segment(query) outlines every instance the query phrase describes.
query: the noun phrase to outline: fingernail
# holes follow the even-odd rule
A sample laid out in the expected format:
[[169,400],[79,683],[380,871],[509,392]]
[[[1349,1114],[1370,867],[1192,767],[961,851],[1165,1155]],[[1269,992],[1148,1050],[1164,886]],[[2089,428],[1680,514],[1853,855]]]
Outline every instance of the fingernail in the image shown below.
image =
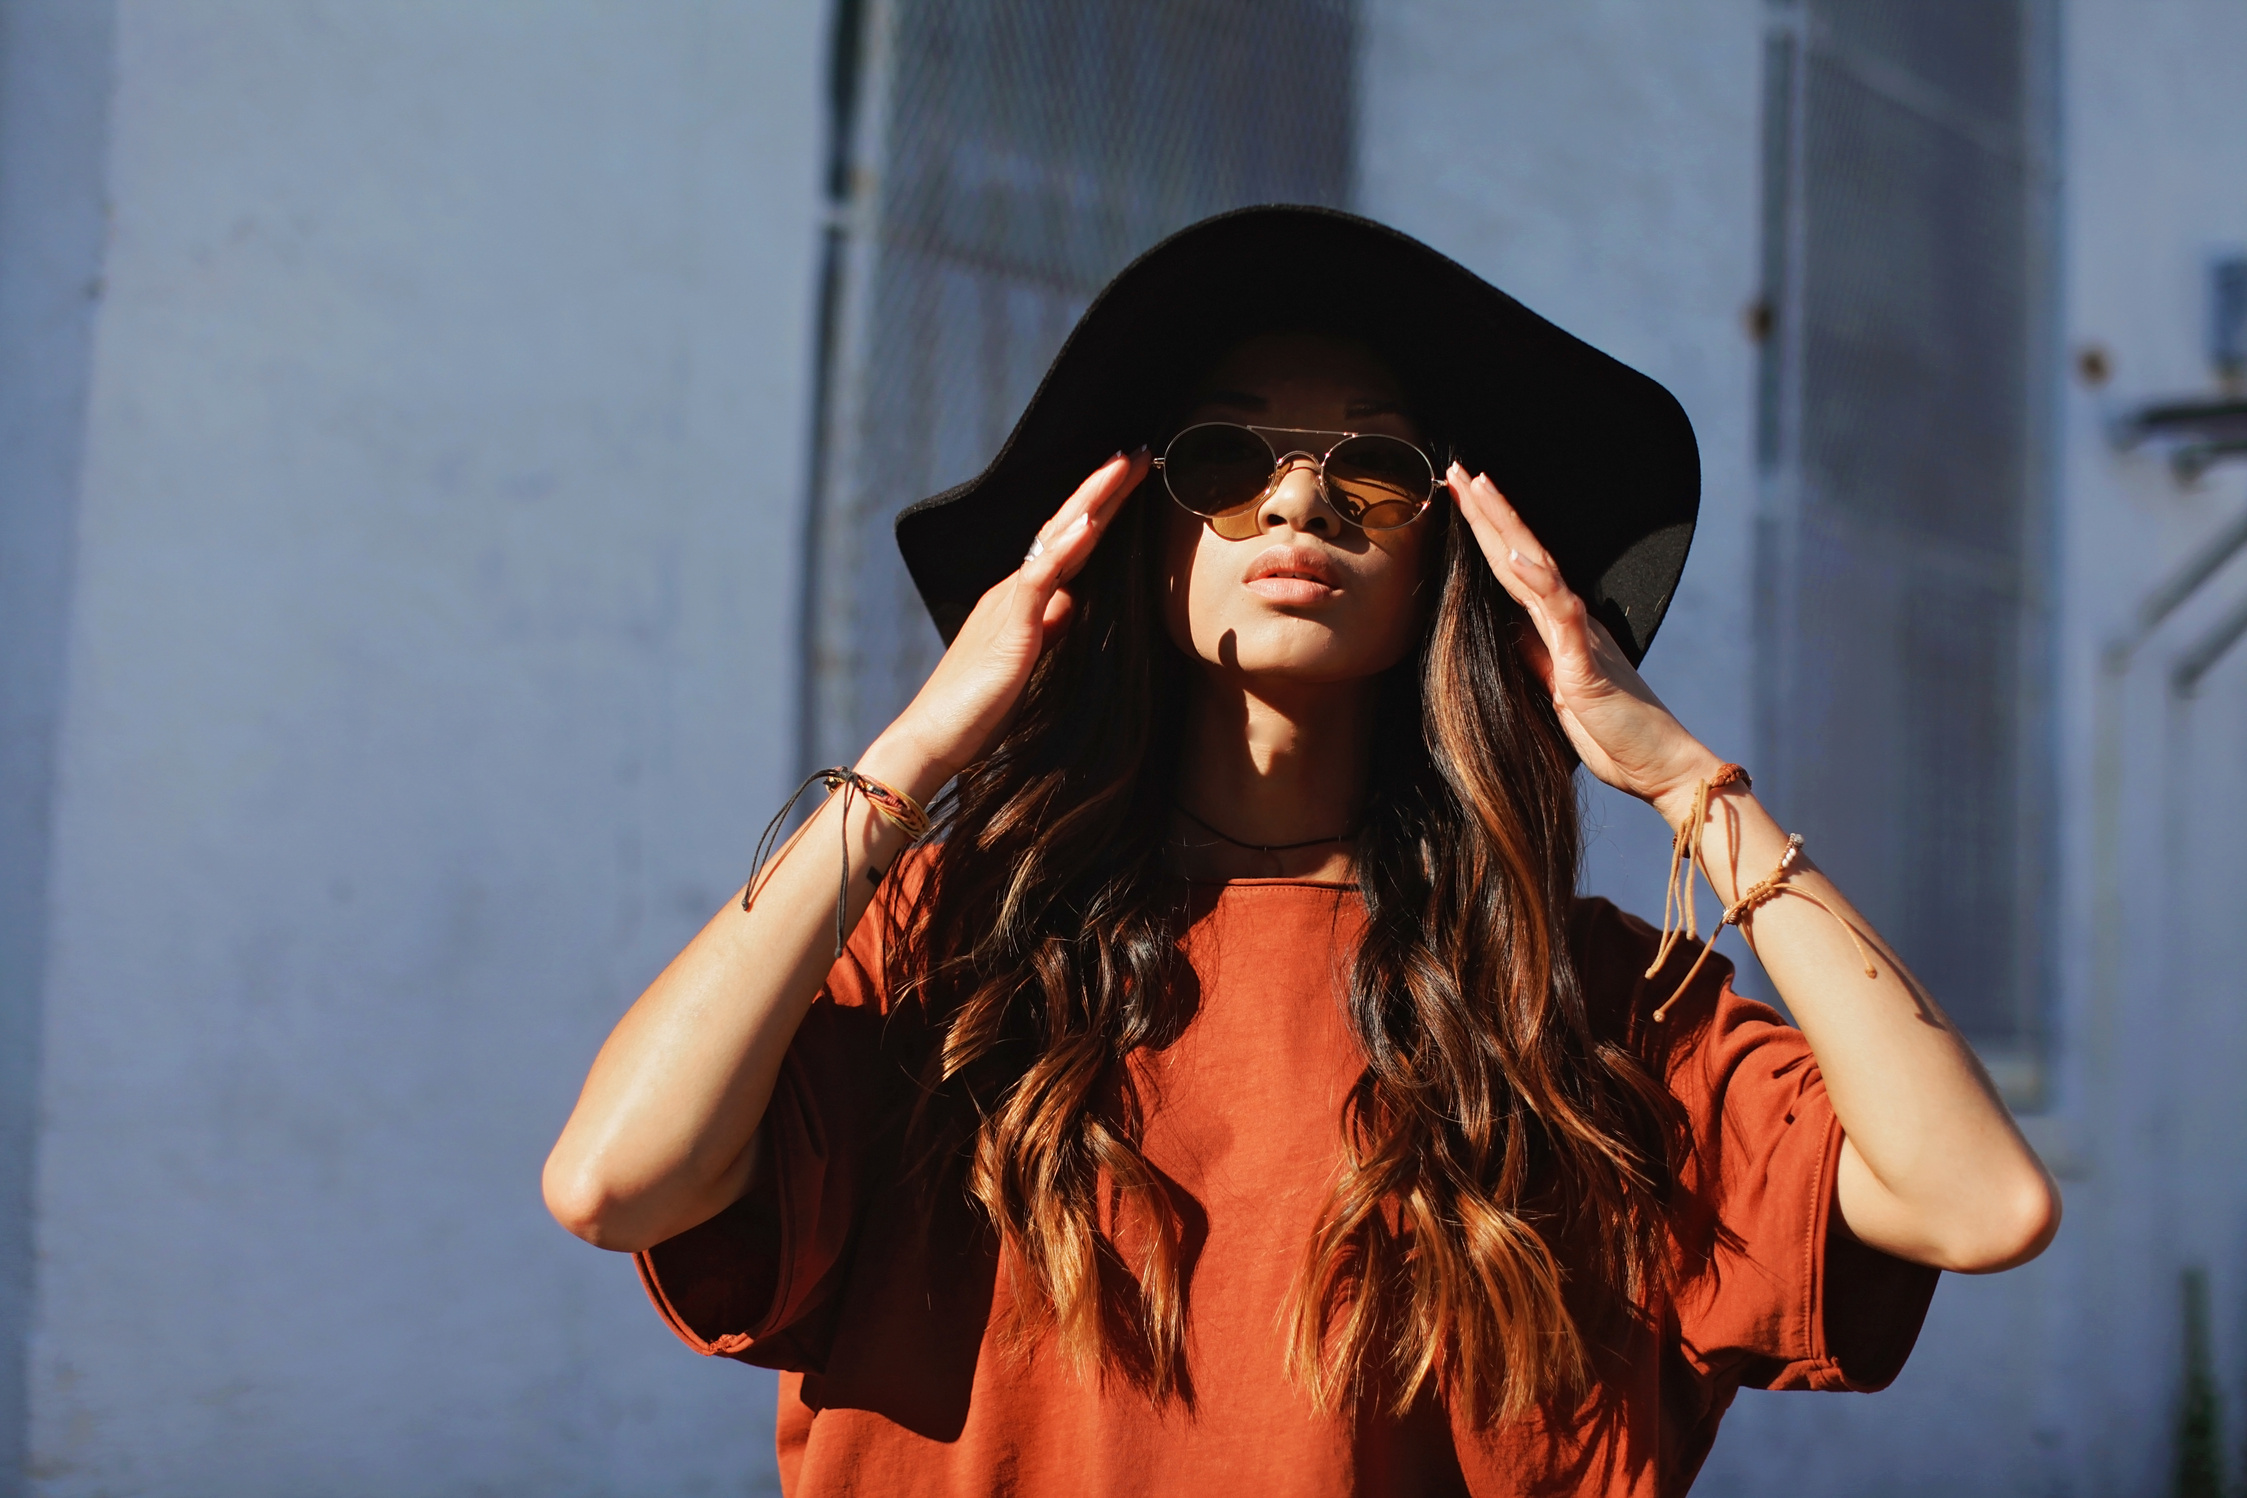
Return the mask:
[[1533,566],[1542,568],[1544,564],[1540,561],[1529,557],[1514,549],[1509,549],[1509,559],[1517,566]]

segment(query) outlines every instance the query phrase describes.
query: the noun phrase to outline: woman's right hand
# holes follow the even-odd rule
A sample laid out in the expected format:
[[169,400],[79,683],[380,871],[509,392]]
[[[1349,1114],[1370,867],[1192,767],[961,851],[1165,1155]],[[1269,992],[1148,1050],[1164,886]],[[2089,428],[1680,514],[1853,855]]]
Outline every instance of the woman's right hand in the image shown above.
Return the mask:
[[1119,454],[1096,469],[1038,532],[1044,550],[984,593],[913,702],[861,759],[861,766],[881,779],[887,769],[901,778],[890,781],[923,801],[956,774],[983,756],[1002,734],[1043,651],[1068,624],[1074,605],[1064,585],[1083,568],[1112,518],[1149,472],[1150,456],[1144,448],[1133,455]]

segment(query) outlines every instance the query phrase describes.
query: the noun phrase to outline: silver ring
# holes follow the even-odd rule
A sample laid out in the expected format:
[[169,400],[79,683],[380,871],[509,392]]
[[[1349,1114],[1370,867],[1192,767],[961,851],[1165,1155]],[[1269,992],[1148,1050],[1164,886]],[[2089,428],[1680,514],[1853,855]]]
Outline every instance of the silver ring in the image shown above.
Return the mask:
[[1034,538],[1023,559],[1025,565],[1034,561],[1044,554],[1046,548],[1043,538],[1039,536]]

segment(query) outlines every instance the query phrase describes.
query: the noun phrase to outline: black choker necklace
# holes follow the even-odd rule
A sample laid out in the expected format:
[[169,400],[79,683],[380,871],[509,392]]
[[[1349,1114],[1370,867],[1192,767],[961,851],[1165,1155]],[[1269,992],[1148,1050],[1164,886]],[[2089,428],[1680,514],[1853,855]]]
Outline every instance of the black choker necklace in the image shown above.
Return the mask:
[[1335,835],[1276,845],[1259,844],[1235,838],[1197,816],[1181,804],[1174,802],[1174,807],[1182,816],[1223,841],[1243,849],[1268,854],[1348,841],[1354,834],[1351,830]]

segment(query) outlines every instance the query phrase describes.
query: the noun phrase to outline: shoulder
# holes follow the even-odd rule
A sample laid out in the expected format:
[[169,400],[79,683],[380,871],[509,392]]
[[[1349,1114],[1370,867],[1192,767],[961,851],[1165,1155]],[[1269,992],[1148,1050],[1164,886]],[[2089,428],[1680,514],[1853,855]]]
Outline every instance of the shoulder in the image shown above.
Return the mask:
[[901,853],[883,877],[881,893],[875,903],[877,909],[889,909],[893,914],[911,909],[928,888],[937,871],[943,844],[923,841]]
[[[1655,964],[1662,937],[1654,927],[1600,896],[1579,896],[1573,902],[1566,921],[1568,951],[1594,1028],[1607,1035],[1639,1037],[1652,1023],[1651,1016],[1684,980],[1700,950],[1700,943],[1680,942],[1665,963]],[[1713,953],[1693,980],[1694,995],[1724,987],[1731,975],[1730,963]]]
[[[1735,991],[1732,963],[1714,953],[1692,973],[1702,943],[1682,940],[1659,967],[1660,932],[1601,898],[1579,898],[1570,914],[1568,938],[1593,1033],[1634,1053],[1684,1109],[1696,1152],[1710,1160],[1774,1147],[1797,1123],[1825,1115],[1822,1078],[1805,1036],[1776,1009]],[[1667,1005],[1665,1019],[1653,1019]]]
[[912,940],[912,928],[935,878],[939,847],[924,843],[907,850],[881,876],[878,889],[829,972],[823,995],[838,1008],[886,1013],[892,1006],[891,955]]
[[1741,997],[1732,987],[1733,964],[1714,951],[1693,971],[1704,942],[1683,940],[1657,965],[1662,936],[1655,927],[1601,897],[1587,896],[1574,900],[1567,922],[1568,947],[1594,1033],[1626,1045],[1677,1082],[1677,1074],[1693,1057],[1708,1060],[1712,1052],[1789,1028],[1776,1010]]
[[1602,896],[1579,896],[1573,900],[1566,922],[1571,955],[1587,993],[1644,986],[1645,973],[1659,947],[1659,933],[1645,921],[1622,910]]

